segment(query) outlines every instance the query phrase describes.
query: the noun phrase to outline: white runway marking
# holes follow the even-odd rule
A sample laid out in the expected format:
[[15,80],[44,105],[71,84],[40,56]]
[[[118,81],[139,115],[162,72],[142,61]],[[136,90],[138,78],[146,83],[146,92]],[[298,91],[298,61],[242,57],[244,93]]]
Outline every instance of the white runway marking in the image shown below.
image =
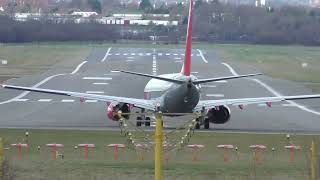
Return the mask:
[[135,53],[131,53],[131,56],[135,56]]
[[74,70],[75,71],[73,71],[69,74],[74,74],[78,72],[81,67],[86,63],[88,62],[86,61],[84,61],[78,65]]
[[196,50],[200,53],[196,56],[201,56],[202,60],[206,63],[208,63],[208,62],[204,56],[201,50],[199,49]]
[[[262,86],[268,90],[269,92],[278,97],[283,96],[278,92],[276,91],[271,87],[259,80],[254,78],[246,78],[249,79],[253,81],[254,81]],[[315,111],[299,104],[293,101],[289,100],[287,102],[289,103],[293,106],[295,106],[302,110],[304,110],[304,111],[312,113],[316,115],[320,115],[320,112]],[[226,63],[221,63],[226,66],[233,75],[237,76],[238,74],[230,65]]]
[[169,56],[170,54],[171,53],[166,53],[166,56]]
[[98,102],[98,100],[85,100],[86,103],[94,103]]
[[[20,99],[24,97],[30,93],[30,91],[24,91],[24,92],[13,98],[9,100],[2,102],[0,102],[0,105],[12,102],[17,99]],[[36,88],[40,86],[53,78],[55,78],[55,77],[64,75],[66,74],[55,74],[57,75],[53,75],[48,77],[36,84],[37,85],[32,86],[32,88]]]
[[198,74],[198,72],[190,72],[193,74]]
[[182,53],[179,55],[184,56],[186,55]]
[[180,60],[177,60],[173,62],[177,63],[182,63],[184,61]]
[[[42,85],[49,81],[50,80],[56,77],[66,75],[64,74],[55,74],[57,75],[53,75],[46,78],[36,84],[31,87],[33,88],[37,88]],[[0,102],[0,105],[9,103],[15,101],[17,99],[21,99],[30,93],[30,91],[25,91],[23,92],[17,96],[13,98],[6,101]],[[80,63],[77,67],[81,64],[83,63],[84,62]],[[75,71],[74,69],[73,73]],[[72,73],[71,71],[70,75]]]
[[119,73],[121,71],[112,70],[109,72],[114,73]]
[[225,80],[222,80],[218,81],[214,81],[217,83],[225,83],[229,82]]
[[110,77],[84,77],[81,79],[86,80],[112,80],[112,78]]
[[163,54],[162,53],[158,53],[158,56],[162,56]]
[[103,83],[97,82],[99,83],[93,83],[93,85],[108,85],[110,83]]
[[177,60],[181,60],[181,58],[180,57],[176,57],[173,59]]
[[66,102],[67,104],[67,102],[72,103],[70,102],[75,102],[75,100],[71,99],[64,99],[60,101],[62,102]]
[[51,99],[39,99],[38,102],[51,102],[53,100]]
[[295,107],[295,105],[293,104],[282,104],[283,107]]
[[137,55],[142,56],[143,56],[143,53],[140,53]]
[[213,85],[201,85],[201,87],[208,88],[215,88],[217,86]]
[[104,62],[107,58],[112,47],[108,48],[108,49],[105,55],[101,61],[102,62]]
[[146,56],[151,56],[151,53],[146,53]]
[[179,55],[175,53],[175,54],[172,55],[177,56]]
[[114,55],[118,56],[121,54],[117,53]]
[[30,99],[16,99],[13,101],[20,102],[25,102],[29,100]]
[[104,94],[104,91],[86,91],[86,93],[91,94]]
[[207,97],[224,97],[224,94],[206,94]]
[[157,50],[153,49],[153,65],[152,69],[153,75],[156,75],[157,73],[157,67],[156,57],[155,53],[156,55],[156,51]]

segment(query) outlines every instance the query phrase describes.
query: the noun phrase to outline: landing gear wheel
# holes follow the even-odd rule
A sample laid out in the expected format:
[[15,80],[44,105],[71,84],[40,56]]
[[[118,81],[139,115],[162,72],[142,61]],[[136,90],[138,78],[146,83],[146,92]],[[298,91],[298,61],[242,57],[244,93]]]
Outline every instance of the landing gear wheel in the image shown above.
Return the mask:
[[151,123],[151,121],[150,117],[146,117],[145,119],[146,123],[145,121],[145,126],[149,127]]
[[197,117],[196,122],[195,129],[200,129],[200,119],[198,118]]
[[209,129],[210,127],[210,122],[208,118],[205,118],[204,123],[204,129]]
[[142,122],[142,118],[141,117],[137,117],[136,120],[137,120],[136,125],[138,127],[140,127],[142,123],[141,120]]

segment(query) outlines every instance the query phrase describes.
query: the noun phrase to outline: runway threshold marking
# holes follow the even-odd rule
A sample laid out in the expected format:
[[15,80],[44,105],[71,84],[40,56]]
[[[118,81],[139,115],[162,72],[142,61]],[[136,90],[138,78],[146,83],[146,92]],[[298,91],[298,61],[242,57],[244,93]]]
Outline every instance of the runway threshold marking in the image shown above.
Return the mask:
[[86,80],[112,80],[112,78],[110,77],[84,77],[81,79]]
[[205,63],[209,63],[208,62],[204,56],[201,50],[199,49],[196,50],[200,53],[196,56],[200,56]]
[[[258,79],[252,78],[246,78],[253,81],[257,83],[268,90],[269,92],[278,97],[284,96],[282,95],[271,87],[266,84]],[[293,106],[295,106],[300,109],[304,111],[312,113],[316,115],[320,115],[320,112],[318,112],[314,110],[308,108],[293,101],[289,100],[286,101]],[[228,68],[231,73],[235,76],[237,76],[239,75],[230,65],[226,63],[221,63]]]
[[102,62],[104,62],[107,58],[109,54],[109,52],[110,52],[112,47],[108,48],[108,49],[105,55],[101,61]]

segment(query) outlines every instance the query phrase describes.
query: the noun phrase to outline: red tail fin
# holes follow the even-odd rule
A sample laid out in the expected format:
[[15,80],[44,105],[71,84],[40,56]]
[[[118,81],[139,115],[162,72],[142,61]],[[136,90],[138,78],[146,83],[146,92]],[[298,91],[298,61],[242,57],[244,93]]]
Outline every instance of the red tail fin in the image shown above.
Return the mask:
[[191,56],[192,38],[192,14],[193,4],[193,0],[190,0],[189,9],[188,21],[187,34],[186,41],[185,56],[184,63],[183,67],[182,72],[185,76],[190,76],[191,66]]

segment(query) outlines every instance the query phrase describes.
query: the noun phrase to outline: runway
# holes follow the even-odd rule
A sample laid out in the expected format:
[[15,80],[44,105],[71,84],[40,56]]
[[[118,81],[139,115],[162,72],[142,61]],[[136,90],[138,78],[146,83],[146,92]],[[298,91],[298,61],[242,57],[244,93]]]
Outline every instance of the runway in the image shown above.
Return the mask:
[[[184,49],[125,48],[95,48],[86,59],[70,61],[55,65],[47,72],[43,74],[24,77],[7,81],[6,84],[29,86],[62,90],[138,98],[143,98],[143,89],[149,79],[120,73],[113,70],[120,69],[158,75],[168,73],[180,72],[184,55]],[[106,119],[106,103],[91,100],[87,100],[81,104],[80,99],[60,96],[0,89],[0,128],[45,128],[100,129],[118,127],[118,123]],[[243,111],[236,107],[231,107],[231,120],[223,125],[212,125],[210,130],[267,131],[273,132],[277,131],[320,132],[320,106],[319,100],[273,103],[271,109],[264,104],[248,105]],[[297,83],[283,80],[273,79],[267,76],[224,81],[206,84],[202,86],[202,99],[242,98],[287,95],[312,94],[312,92]],[[205,78],[240,74],[255,73],[259,72],[257,68],[241,64],[229,64],[220,59],[215,50],[208,50],[192,49],[192,73],[199,78]],[[175,127],[175,122],[166,121],[166,127]]]

